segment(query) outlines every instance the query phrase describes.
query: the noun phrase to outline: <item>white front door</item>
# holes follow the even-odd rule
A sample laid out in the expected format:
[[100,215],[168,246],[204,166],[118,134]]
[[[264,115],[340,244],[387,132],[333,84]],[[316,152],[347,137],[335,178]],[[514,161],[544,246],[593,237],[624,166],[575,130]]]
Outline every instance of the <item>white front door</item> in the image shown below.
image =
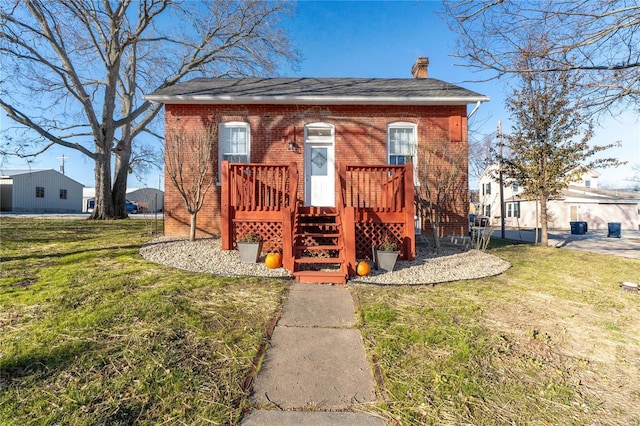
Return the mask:
[[315,126],[309,125],[306,130],[305,135],[305,164],[304,168],[305,184],[305,206],[330,207],[335,207],[335,177],[334,146],[333,127],[329,127],[325,125],[319,125]]

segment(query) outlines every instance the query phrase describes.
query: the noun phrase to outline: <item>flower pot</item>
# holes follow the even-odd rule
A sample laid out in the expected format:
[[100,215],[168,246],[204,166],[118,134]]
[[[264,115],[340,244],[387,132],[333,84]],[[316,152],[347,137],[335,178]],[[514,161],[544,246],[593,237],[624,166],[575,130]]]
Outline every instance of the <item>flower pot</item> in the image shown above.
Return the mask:
[[380,269],[389,272],[393,271],[398,255],[398,251],[386,251],[376,250],[376,257],[378,269]]
[[238,250],[240,255],[240,259],[242,263],[255,263],[257,262],[262,251],[262,247],[263,241],[257,242],[237,242]]

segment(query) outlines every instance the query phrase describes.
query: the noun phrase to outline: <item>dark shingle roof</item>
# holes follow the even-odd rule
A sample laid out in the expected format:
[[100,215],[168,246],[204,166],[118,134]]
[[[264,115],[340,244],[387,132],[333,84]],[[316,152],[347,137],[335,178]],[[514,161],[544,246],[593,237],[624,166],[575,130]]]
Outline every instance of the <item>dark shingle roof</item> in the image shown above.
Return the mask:
[[151,101],[170,104],[179,103],[209,103],[213,104],[228,103],[272,103],[295,104],[301,103],[320,104],[422,104],[465,105],[469,103],[486,102],[489,98],[464,88],[439,80],[430,78],[418,79],[340,78],[244,78],[240,79],[224,78],[198,78],[156,91],[144,97]]

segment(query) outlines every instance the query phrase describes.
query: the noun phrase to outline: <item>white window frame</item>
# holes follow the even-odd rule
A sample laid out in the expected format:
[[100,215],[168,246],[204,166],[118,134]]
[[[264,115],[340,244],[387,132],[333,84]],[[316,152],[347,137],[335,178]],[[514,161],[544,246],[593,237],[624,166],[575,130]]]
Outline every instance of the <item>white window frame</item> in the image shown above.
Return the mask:
[[[395,122],[387,124],[387,158],[388,164],[392,165],[391,156],[410,156],[413,164],[414,181],[415,185],[420,185],[420,182],[418,174],[418,158],[417,154],[418,140],[417,124],[409,122]],[[397,154],[391,152],[391,135],[393,129],[403,129],[405,130],[410,129],[413,134],[413,145],[410,154]]]
[[510,202],[506,203],[507,205],[507,217],[510,218],[520,218],[520,202],[518,201],[513,201],[515,202]]
[[305,143],[334,143],[335,133],[335,126],[329,123],[321,122],[314,123],[310,123],[305,125],[304,129]]
[[[218,144],[218,184],[221,184],[221,178],[222,174],[221,165],[225,155],[242,155],[246,156],[246,163],[249,163],[251,158],[251,128],[249,123],[240,121],[229,121],[220,123],[219,127]],[[225,139],[228,131],[232,129],[240,129],[238,128],[246,129],[246,153],[223,152],[223,148],[226,146]]]

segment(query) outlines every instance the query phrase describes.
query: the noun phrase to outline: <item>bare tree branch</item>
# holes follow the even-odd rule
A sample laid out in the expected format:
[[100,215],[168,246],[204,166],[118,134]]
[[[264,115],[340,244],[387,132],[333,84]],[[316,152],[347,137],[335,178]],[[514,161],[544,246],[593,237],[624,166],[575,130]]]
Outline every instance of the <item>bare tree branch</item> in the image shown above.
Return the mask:
[[[281,18],[292,10],[291,2],[282,1],[244,0],[236,3],[223,0],[194,1],[150,0],[115,0],[54,2],[42,0],[6,0],[0,3],[0,51],[3,56],[3,68],[12,70],[12,79],[0,81],[0,105],[16,123],[29,131],[24,134],[27,140],[19,141],[12,136],[13,128],[4,130],[9,147],[3,147],[4,152],[29,156],[25,149],[38,143],[75,149],[95,160],[96,203],[92,218],[123,218],[127,176],[131,167],[145,163],[134,153],[134,140],[151,125],[162,110],[162,106],[142,100],[142,95],[177,83],[192,76],[271,75],[284,62],[296,66],[298,53],[291,45],[280,25]],[[73,127],[91,129],[90,133],[67,131]],[[34,147],[32,154],[43,152]]]
[[[464,61],[464,65],[477,72],[488,71],[481,80],[513,76],[525,73],[551,73],[581,71],[583,78],[574,89],[589,95],[584,106],[593,108],[594,112],[626,104],[640,110],[640,4],[626,0],[557,0],[546,2],[535,0],[463,0],[445,2],[445,15],[451,29],[459,35],[456,56]],[[522,51],[532,39],[536,40],[543,35],[548,42],[548,50],[539,52],[541,59],[546,58],[551,60],[535,62],[531,67],[522,67],[517,61]]]

